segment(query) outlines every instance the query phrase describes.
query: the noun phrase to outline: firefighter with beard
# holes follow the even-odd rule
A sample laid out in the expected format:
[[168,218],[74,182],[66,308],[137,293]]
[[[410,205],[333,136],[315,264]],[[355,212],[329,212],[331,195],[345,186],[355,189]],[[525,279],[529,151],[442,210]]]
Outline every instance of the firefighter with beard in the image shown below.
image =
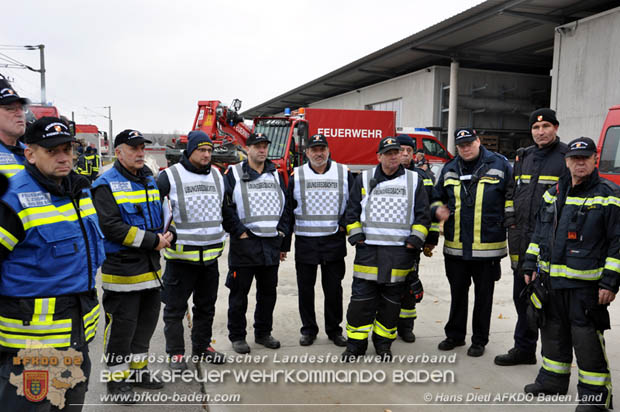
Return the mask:
[[[398,324],[398,334],[404,342],[415,343],[414,322],[417,317],[416,302],[420,297],[416,298],[414,291],[410,288],[406,288],[401,299],[401,307]],[[398,135],[397,139],[401,146],[400,151],[401,159],[401,163],[406,169],[414,171],[418,173],[422,179],[426,193],[429,199],[431,198],[433,189],[433,179],[429,173],[415,165],[414,156],[415,142],[409,135]],[[432,251],[438,242],[439,234],[439,222],[432,222],[429,232],[424,245],[424,252],[428,257],[432,256]],[[413,281],[419,277],[419,259],[415,266],[415,271],[409,275],[410,280],[407,285],[413,284]]]
[[[400,145],[395,137],[386,137],[380,141],[377,153],[379,165],[358,175],[351,190],[346,212],[346,219],[349,242],[356,247],[353,274],[352,294],[347,313],[347,348],[342,355],[343,360],[350,361],[365,353],[368,345],[368,336],[371,331],[375,352],[387,362],[391,359],[391,345],[396,338],[401,299],[408,276],[414,269],[425,241],[431,221],[429,213],[428,198],[420,176],[401,165]],[[424,292],[417,278],[411,287],[419,297]]]

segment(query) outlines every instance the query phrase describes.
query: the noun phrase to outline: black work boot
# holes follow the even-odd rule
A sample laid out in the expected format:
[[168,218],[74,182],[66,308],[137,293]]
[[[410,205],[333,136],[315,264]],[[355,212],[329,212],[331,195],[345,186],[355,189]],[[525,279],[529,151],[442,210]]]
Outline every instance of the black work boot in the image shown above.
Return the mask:
[[567,389],[563,390],[560,390],[543,386],[543,385],[537,382],[529,384],[524,387],[524,392],[535,395],[543,394],[550,395],[558,394],[563,395],[567,394]]
[[416,338],[414,333],[412,329],[408,328],[401,328],[403,329],[398,329],[398,336],[400,336],[402,340],[406,342],[411,343],[415,342]]
[[107,392],[110,396],[109,401],[113,402],[117,404],[136,404],[135,394],[132,385],[128,383],[125,380],[115,381],[112,380],[107,382]]
[[536,364],[537,361],[535,353],[526,352],[522,350],[515,347],[509,350],[508,353],[496,356],[494,360],[494,364],[501,366],[511,366],[525,364]]

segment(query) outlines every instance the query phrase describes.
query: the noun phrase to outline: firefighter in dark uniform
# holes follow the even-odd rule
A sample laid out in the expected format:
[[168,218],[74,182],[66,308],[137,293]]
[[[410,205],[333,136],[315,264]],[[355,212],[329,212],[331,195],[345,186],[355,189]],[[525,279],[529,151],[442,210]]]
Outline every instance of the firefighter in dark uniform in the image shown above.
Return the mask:
[[90,180],[91,171],[90,170],[90,164],[86,157],[86,153],[84,152],[84,148],[80,145],[77,150],[78,156],[76,163],[76,172]]
[[345,166],[331,160],[327,140],[323,134],[317,134],[308,138],[305,153],[309,161],[305,165],[295,168],[290,177],[288,190],[291,214],[290,231],[295,233],[295,262],[297,277],[300,316],[302,321],[300,344],[309,347],[314,341],[319,331],[315,313],[315,295],[314,291],[318,266],[321,265],[321,280],[324,298],[325,331],[328,337],[336,346],[346,346],[346,340],[342,335],[341,321],[343,316],[342,301],[342,280],[345,274],[346,240],[344,214],[350,188],[353,184],[353,176]]
[[101,160],[100,156],[97,152],[96,148],[91,146],[87,146],[85,153],[85,159],[88,163],[88,172],[89,172],[88,176],[91,181],[94,181],[97,177],[99,173],[101,164]]
[[430,213],[439,221],[444,221],[444,246],[445,268],[451,291],[451,303],[449,319],[445,327],[446,338],[437,346],[441,350],[451,350],[455,347],[464,345],[467,328],[468,300],[469,288],[473,278],[475,297],[472,326],[472,344],[466,353],[470,356],[481,357],[488,342],[493,299],[494,284],[501,276],[500,259],[507,255],[506,232],[504,225],[504,213],[509,183],[512,179],[512,168],[506,158],[483,147],[474,129],[460,129],[454,132],[458,155],[444,166],[434,189]]
[[[347,313],[347,348],[342,356],[346,362],[365,353],[368,345],[368,336],[371,331],[375,352],[385,360],[391,360],[391,345],[396,338],[401,298],[409,276],[413,271],[426,238],[431,221],[429,213],[428,198],[420,176],[416,173],[405,169],[400,162],[400,145],[394,136],[381,139],[377,153],[379,165],[358,175],[351,190],[346,213],[347,230],[350,243],[356,247],[353,273],[352,294]],[[412,279],[414,293],[420,297],[423,293],[419,279]]]
[[[401,307],[398,324],[398,335],[406,342],[415,342],[415,335],[413,332],[414,322],[417,317],[416,303],[416,299],[411,288],[406,288],[403,294],[401,302]],[[431,198],[433,187],[433,180],[430,174],[423,169],[416,167],[415,163],[413,159],[414,155],[415,145],[414,141],[409,135],[398,135],[397,139],[401,146],[400,152],[401,158],[401,163],[406,169],[414,171],[418,173],[422,179],[423,184],[429,200]],[[432,251],[438,242],[439,232],[439,222],[433,222],[430,228],[425,242],[424,249],[425,256],[432,256]],[[409,278],[417,278],[419,275],[419,260],[415,266],[415,273],[411,274]]]
[[256,307],[254,315],[254,328],[255,342],[268,348],[275,349],[280,348],[280,342],[272,336],[273,312],[277,297],[276,293],[279,263],[285,259],[287,254],[283,248],[283,241],[289,230],[289,214],[285,213],[286,203],[286,187],[274,164],[267,157],[270,141],[266,135],[260,134],[251,134],[247,141],[248,149],[248,159],[227,169],[225,178],[226,196],[224,223],[225,230],[230,233],[229,270],[225,284],[230,290],[229,298],[228,321],[229,338],[235,351],[239,353],[250,353],[250,348],[246,341],[246,314],[249,292],[254,277],[256,277]]
[[169,364],[172,369],[187,370],[187,364],[184,358],[185,349],[183,333],[183,319],[187,309],[189,296],[193,298],[193,325],[191,330],[192,356],[213,363],[222,364],[225,357],[211,346],[212,328],[219,281],[218,259],[222,253],[226,236],[222,226],[222,210],[224,195],[224,184],[222,175],[217,168],[211,166],[211,156],[214,144],[204,131],[191,131],[188,135],[187,148],[182,155],[180,162],[164,170],[156,180],[162,198],[168,197],[172,209],[173,223],[177,233],[177,238],[175,247],[165,249],[163,254],[167,261],[163,282],[162,300],[165,304],[163,314],[166,351],[170,357]]
[[24,134],[26,126],[25,113],[26,107],[29,103],[28,99],[21,98],[4,78],[0,78],[0,172],[10,178],[20,171],[24,169],[25,160],[24,153],[25,145],[18,140]]
[[517,314],[514,336],[514,347],[505,354],[495,356],[495,364],[505,366],[536,363],[536,346],[538,338],[538,329],[528,327],[526,310],[528,305],[527,299],[522,293],[526,286],[522,274],[522,262],[535,226],[537,213],[544,192],[557,183],[560,177],[567,172],[564,158],[567,148],[566,144],[561,142],[557,134],[559,124],[554,111],[548,108],[542,108],[531,113],[529,120],[532,137],[536,144],[526,148],[518,150],[514,165],[514,183],[509,192],[510,200],[507,205],[505,222],[508,229],[508,243],[512,269],[514,273],[513,298]]
[[136,386],[156,389],[164,386],[147,369],[148,347],[159,318],[161,277],[159,250],[171,246],[174,240],[174,232],[164,232],[162,206],[158,189],[149,168],[144,165],[144,145],[151,142],[143,137],[138,130],[125,130],[116,136],[114,144],[117,159],[112,168],[100,176],[93,184],[93,194],[101,228],[105,236],[106,259],[102,268],[103,305],[106,313],[106,330],[104,342],[104,351],[108,356],[107,363],[111,378],[107,383],[108,393],[130,395],[134,391],[127,378]]
[[[3,196],[0,208],[0,315],[0,402],[5,411],[56,411],[61,409],[47,399],[32,403],[23,395],[17,395],[15,385],[9,382],[10,374],[27,377],[23,365],[12,363],[19,350],[34,350],[38,345],[62,351],[72,347],[82,355],[80,367],[87,379],[66,390],[63,411],[80,411],[85,398],[91,367],[87,346],[94,338],[99,318],[99,305],[95,285],[96,273],[104,258],[103,240],[88,187],[91,183],[72,171],[72,144],[74,140],[65,122],[58,118],[44,117],[30,125],[24,139],[28,146],[25,150],[27,162],[25,169],[11,178],[10,190]],[[44,365],[33,369],[47,369]],[[32,390],[24,385],[24,392]]]
[[535,382],[525,386],[525,392],[535,394],[567,393],[570,378],[573,350],[577,358],[578,376],[577,388],[580,401],[577,411],[591,411],[606,410],[611,407],[611,376],[605,348],[604,331],[611,328],[607,306],[614,300],[620,284],[620,187],[598,175],[596,145],[590,138],[582,137],[569,142],[565,160],[570,173],[561,177],[558,183],[545,192],[537,217],[536,227],[522,265],[525,283],[533,283],[528,297],[540,319],[543,362]]

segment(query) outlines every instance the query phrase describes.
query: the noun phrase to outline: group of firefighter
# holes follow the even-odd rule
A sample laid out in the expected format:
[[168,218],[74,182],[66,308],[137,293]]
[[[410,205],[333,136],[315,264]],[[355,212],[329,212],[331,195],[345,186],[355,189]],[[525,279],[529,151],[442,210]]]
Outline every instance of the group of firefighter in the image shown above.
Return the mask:
[[[95,277],[100,266],[105,318],[104,350],[109,373],[108,392],[129,404],[135,387],[160,388],[164,385],[148,370],[148,350],[163,301],[164,332],[170,369],[188,369],[182,323],[192,295],[191,356],[219,365],[227,358],[211,346],[219,276],[218,261],[228,236],[228,336],[236,353],[252,351],[246,339],[248,295],[255,277],[254,343],[273,349],[281,347],[272,332],[279,264],[286,259],[295,234],[295,256],[301,324],[300,346],[312,345],[318,334],[314,290],[319,265],[324,296],[325,332],[334,345],[344,347],[342,361],[352,361],[366,353],[370,334],[377,355],[386,362],[392,358],[391,345],[399,335],[405,342],[414,342],[413,324],[424,290],[418,272],[421,254],[431,256],[443,224],[445,269],[451,292],[450,315],[438,350],[449,351],[466,344],[469,288],[473,279],[475,298],[469,356],[482,356],[489,338],[494,285],[501,275],[500,260],[509,253],[514,275],[514,300],[518,315],[512,350],[495,358],[496,365],[536,364],[537,331],[541,331],[542,365],[535,382],[524,387],[528,394],[567,394],[574,348],[579,372],[578,391],[580,398],[598,400],[579,403],[578,412],[611,408],[611,378],[602,334],[610,325],[607,307],[617,294],[620,276],[620,189],[598,175],[596,145],[585,136],[564,145],[557,136],[559,123],[553,110],[545,108],[534,111],[528,120],[535,145],[518,151],[513,168],[506,158],[483,147],[475,130],[466,127],[455,131],[456,157],[444,165],[436,180],[409,135],[382,138],[377,149],[378,165],[355,176],[343,165],[331,160],[327,139],[321,134],[310,136],[304,146],[307,162],[290,173],[288,184],[268,157],[270,136],[252,133],[247,142],[247,159],[222,173],[210,164],[214,143],[203,131],[192,131],[180,162],[155,175],[144,164],[146,139],[138,130],[125,130],[114,138],[115,164],[92,181],[71,170],[74,139],[62,119],[43,117],[26,128],[24,113],[28,100],[20,97],[5,80],[0,80],[0,170],[9,180],[0,204],[0,403],[8,410],[58,410],[48,401],[30,402],[9,381],[9,375],[24,373],[24,366],[12,361],[17,351],[40,347],[73,348],[83,355],[82,369],[87,377],[91,368],[87,345],[94,338],[100,312]],[[342,329],[346,241],[355,247],[351,298],[346,315],[346,338]],[[81,410],[88,381],[66,390],[66,410]],[[167,261],[161,275],[160,251]]]

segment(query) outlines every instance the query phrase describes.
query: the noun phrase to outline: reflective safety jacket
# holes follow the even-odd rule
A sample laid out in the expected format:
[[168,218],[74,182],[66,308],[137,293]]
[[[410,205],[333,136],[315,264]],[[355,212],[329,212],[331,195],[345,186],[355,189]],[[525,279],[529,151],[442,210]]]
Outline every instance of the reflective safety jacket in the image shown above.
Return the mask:
[[87,155],[81,154],[78,158],[76,166],[76,172],[81,175],[86,176],[84,177],[90,178],[91,174],[91,165],[86,156]]
[[173,223],[177,233],[177,239],[175,247],[165,249],[164,254],[165,259],[171,259],[205,263],[216,259],[221,255],[226,234],[222,226],[222,210],[224,195],[224,182],[221,174],[217,168],[211,167],[209,173],[201,174],[193,173],[185,168],[183,162],[174,165],[164,170],[170,189],[168,195],[172,209]]
[[105,290],[122,292],[148,289],[161,286],[159,252],[155,250],[159,242],[157,234],[163,232],[163,218],[159,192],[154,179],[147,167],[138,171],[138,175],[134,175],[128,171],[117,161],[112,168],[99,177],[93,184],[94,201],[98,212],[101,228],[106,238],[105,243],[106,258],[102,268],[102,285]]
[[508,229],[508,243],[512,269],[519,271],[519,261],[523,259],[535,227],[536,215],[541,203],[543,193],[558,182],[560,177],[567,172],[564,157],[568,147],[557,138],[555,142],[547,147],[541,149],[534,145],[518,151],[514,166],[514,180],[509,190],[505,214],[505,224]]
[[332,161],[328,170],[322,174],[315,173],[308,164],[295,168],[293,176],[294,182],[293,198],[296,203],[294,214],[295,221],[294,230],[296,235],[312,237],[328,236],[336,233],[339,229],[339,220],[344,213],[349,194],[348,179],[348,172],[345,166]]
[[620,280],[620,187],[609,181],[600,177],[596,169],[587,181],[571,188],[571,175],[564,175],[558,183],[545,193],[537,216],[536,227],[523,261],[523,273],[530,273],[538,270],[550,274],[552,289],[582,287],[594,283],[617,294]]
[[507,255],[506,232],[504,225],[504,212],[507,199],[508,184],[512,179],[512,168],[506,158],[480,146],[479,159],[472,173],[464,173],[462,159],[458,155],[444,166],[433,192],[430,215],[435,216],[436,209],[442,205],[446,205],[450,211],[450,217],[444,224],[444,255],[457,257],[467,260],[476,260],[499,259]]
[[10,178],[20,171],[24,169],[25,159],[23,151],[26,146],[22,142],[18,141],[16,146],[6,146],[4,143],[0,142],[0,172]]
[[99,307],[95,286],[95,275],[105,256],[102,234],[98,226],[97,217],[88,188],[88,182],[74,174],[66,178],[73,191],[69,194],[51,193],[27,171],[23,171],[12,177],[10,190],[4,195],[0,216],[0,350],[16,350],[37,344],[55,347],[81,346],[94,338],[99,316]]
[[261,237],[271,237],[278,236],[278,231],[277,226],[284,211],[285,203],[285,194],[281,187],[279,173],[275,171],[263,173],[257,178],[253,180],[244,179],[243,162],[229,167],[233,174],[236,182],[233,192],[233,200],[237,208],[237,214],[241,223],[255,235]]
[[[423,187],[422,180],[419,175],[400,166],[396,173],[390,176],[384,174],[381,167],[376,167],[359,174],[351,191],[346,213],[347,231],[350,243],[356,245],[356,253],[353,276],[382,283],[394,283],[404,281],[407,274],[413,269],[428,232],[430,219],[427,196]],[[405,244],[410,244],[413,248],[407,249]]]

